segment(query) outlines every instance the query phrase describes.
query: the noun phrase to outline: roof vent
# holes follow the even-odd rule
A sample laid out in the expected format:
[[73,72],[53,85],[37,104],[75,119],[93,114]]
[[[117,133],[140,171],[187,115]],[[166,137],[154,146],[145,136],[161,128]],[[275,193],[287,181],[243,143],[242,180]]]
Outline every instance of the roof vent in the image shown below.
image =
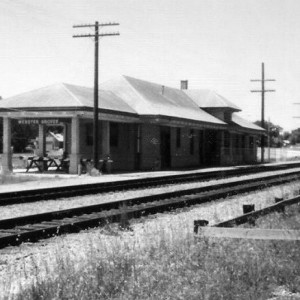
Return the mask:
[[161,87],[161,94],[164,95],[165,87],[163,84]]
[[187,90],[188,88],[188,80],[181,80],[181,90]]

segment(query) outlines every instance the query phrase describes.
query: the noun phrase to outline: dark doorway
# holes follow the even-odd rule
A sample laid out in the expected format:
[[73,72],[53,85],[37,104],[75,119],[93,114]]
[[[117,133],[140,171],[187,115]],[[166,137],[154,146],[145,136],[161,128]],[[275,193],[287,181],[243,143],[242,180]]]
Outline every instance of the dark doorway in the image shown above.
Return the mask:
[[170,137],[170,127],[167,127],[164,126],[160,127],[160,135],[161,145],[160,149],[161,153],[161,168],[163,169],[170,168],[171,166],[171,156]]
[[209,166],[212,165],[218,165],[220,161],[219,153],[220,153],[218,138],[218,132],[215,130],[208,130],[206,131],[205,132],[205,159],[204,163]]
[[204,165],[204,132],[203,130],[199,130],[199,140],[198,138],[199,142],[199,165]]
[[134,128],[133,129],[136,137],[135,140],[135,150],[134,167],[135,170],[140,170],[141,168],[141,128],[140,124],[133,124]]

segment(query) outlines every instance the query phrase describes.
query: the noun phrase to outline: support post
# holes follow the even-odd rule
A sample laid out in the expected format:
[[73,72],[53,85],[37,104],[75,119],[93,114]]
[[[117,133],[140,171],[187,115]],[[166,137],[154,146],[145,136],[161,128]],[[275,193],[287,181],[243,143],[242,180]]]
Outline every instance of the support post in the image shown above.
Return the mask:
[[110,129],[109,122],[107,121],[103,121],[102,124],[101,128],[102,130],[102,138],[101,151],[103,156],[110,154]]
[[12,159],[11,140],[11,119],[7,117],[4,117],[3,120],[3,146],[2,165],[2,173],[7,173],[12,172]]
[[63,134],[64,138],[63,143],[63,148],[66,153],[67,151],[67,126],[65,123],[63,126]]
[[70,167],[69,172],[72,174],[77,174],[78,170],[78,166],[80,162],[79,141],[79,119],[77,116],[72,118],[71,133],[71,146],[70,163]]
[[37,155],[43,157],[45,154],[46,145],[46,141],[45,126],[43,124],[39,124],[38,138],[38,144]]
[[210,221],[204,220],[194,220],[194,233],[197,234],[198,234],[199,228],[200,227],[208,226],[209,222]]

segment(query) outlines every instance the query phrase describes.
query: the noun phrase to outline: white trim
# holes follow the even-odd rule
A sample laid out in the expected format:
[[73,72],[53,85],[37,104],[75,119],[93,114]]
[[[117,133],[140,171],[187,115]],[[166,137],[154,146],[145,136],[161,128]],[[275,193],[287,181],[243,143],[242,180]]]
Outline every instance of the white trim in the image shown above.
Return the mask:
[[272,229],[263,229],[253,228],[255,229],[243,228],[209,227],[199,227],[198,234],[197,236],[202,237],[225,238],[253,239],[254,240],[289,240],[296,241],[300,240],[300,230]]

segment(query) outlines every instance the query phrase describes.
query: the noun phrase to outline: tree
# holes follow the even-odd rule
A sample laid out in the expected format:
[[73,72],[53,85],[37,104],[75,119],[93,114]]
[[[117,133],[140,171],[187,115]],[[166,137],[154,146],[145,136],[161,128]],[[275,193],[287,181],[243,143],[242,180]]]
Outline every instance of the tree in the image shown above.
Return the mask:
[[300,128],[297,129],[293,130],[292,130],[289,140],[292,145],[299,144],[300,144]]
[[283,139],[286,140],[290,140],[291,134],[290,132],[286,131],[284,132],[283,133]]
[[25,152],[25,149],[30,139],[34,139],[38,134],[38,126],[34,124],[30,124],[26,125],[18,124],[17,120],[12,120],[12,145],[14,148],[14,152],[18,152],[22,153]]
[[[283,128],[281,126],[273,124],[272,122],[265,121],[264,128],[266,130],[266,134],[270,142],[270,146],[273,147],[281,147],[283,144],[283,136],[282,132]],[[261,121],[256,121],[253,123],[261,127]]]

